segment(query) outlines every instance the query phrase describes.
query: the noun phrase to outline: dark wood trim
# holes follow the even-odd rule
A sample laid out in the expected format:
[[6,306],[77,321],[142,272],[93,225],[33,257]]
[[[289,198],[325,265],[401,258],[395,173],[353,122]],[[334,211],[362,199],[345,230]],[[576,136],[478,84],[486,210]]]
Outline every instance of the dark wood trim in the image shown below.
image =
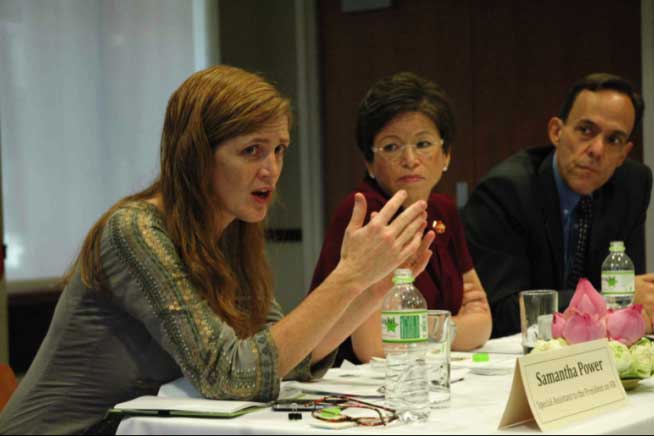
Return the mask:
[[62,288],[57,289],[41,290],[37,289],[18,294],[12,294],[8,295],[8,307],[10,308],[50,303],[58,301],[62,291]]
[[271,228],[265,230],[265,236],[267,241],[274,242],[302,242],[302,229],[297,228],[287,229],[279,229]]
[[8,310],[9,332],[8,344],[9,348],[9,358],[12,368],[19,374],[25,373],[29,367],[47,333],[56,306],[61,294],[61,286],[55,286],[47,281],[30,281],[31,283],[21,283],[18,290],[14,288],[12,292],[8,293]]

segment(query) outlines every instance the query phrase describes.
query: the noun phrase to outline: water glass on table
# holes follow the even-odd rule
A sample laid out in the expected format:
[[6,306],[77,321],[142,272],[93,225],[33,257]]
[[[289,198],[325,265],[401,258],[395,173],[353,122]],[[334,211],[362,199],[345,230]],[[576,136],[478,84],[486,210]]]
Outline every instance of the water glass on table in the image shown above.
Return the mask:
[[553,315],[558,309],[558,292],[554,290],[526,290],[520,292],[519,297],[520,316],[523,352],[527,355],[534,347],[537,340],[548,340],[552,339],[552,329]]
[[449,407],[450,403],[450,353],[453,325],[452,327],[451,313],[446,310],[428,310],[428,348],[427,355],[428,375],[430,391],[430,408],[440,408]]

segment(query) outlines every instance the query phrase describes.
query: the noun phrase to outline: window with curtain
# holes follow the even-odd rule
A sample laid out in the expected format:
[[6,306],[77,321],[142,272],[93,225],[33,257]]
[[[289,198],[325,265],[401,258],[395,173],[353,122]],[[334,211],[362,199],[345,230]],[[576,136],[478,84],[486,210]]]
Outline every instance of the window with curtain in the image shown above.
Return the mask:
[[207,11],[207,1],[149,0],[0,0],[0,142],[2,157],[4,236],[7,247],[6,272],[8,281],[60,277],[73,261],[89,228],[108,207],[121,197],[141,189],[154,179],[158,171],[158,149],[163,116],[168,97],[191,72],[206,66],[207,31],[203,16]]

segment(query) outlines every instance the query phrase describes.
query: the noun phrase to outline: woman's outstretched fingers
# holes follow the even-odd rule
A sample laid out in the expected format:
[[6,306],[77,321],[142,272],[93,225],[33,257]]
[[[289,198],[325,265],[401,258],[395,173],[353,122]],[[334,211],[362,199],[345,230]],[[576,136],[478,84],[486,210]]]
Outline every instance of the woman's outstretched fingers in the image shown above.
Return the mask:
[[379,222],[386,226],[395,215],[406,199],[407,195],[406,191],[400,190],[394,194],[392,198],[390,199],[373,219]]
[[414,277],[416,277],[423,272],[428,262],[432,255],[432,252],[429,248],[435,237],[435,233],[433,231],[429,231],[423,236],[422,241],[418,249],[414,255],[411,263],[410,261],[410,266],[414,274]]
[[389,226],[392,230],[394,234],[398,235],[402,233],[414,220],[418,218],[426,221],[426,202],[421,200],[414,203],[406,209],[397,217],[393,221]]
[[410,242],[416,233],[422,234],[427,225],[426,218],[428,214],[424,211],[418,215],[405,227],[397,234],[397,243],[403,246]]
[[429,230],[424,236],[420,247],[419,248],[419,252],[428,250],[435,238],[435,233],[433,230]]
[[414,255],[420,246],[422,238],[422,233],[416,232],[414,236],[409,243],[405,246],[400,255],[401,259],[402,259],[402,263],[406,261],[409,257]]
[[362,227],[366,216],[367,208],[367,202],[364,195],[360,193],[356,193],[354,200],[355,200],[352,215],[349,223],[346,229],[346,232],[352,232],[357,230]]

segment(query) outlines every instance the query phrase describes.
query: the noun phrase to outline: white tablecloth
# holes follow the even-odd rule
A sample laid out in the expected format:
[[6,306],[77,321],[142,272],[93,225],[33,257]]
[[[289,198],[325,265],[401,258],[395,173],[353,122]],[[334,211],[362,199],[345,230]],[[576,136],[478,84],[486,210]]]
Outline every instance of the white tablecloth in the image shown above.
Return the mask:
[[[513,375],[487,376],[468,374],[463,381],[452,384],[451,391],[452,395],[451,406],[445,409],[434,409],[428,422],[423,424],[404,425],[395,423],[387,427],[360,427],[341,430],[324,430],[310,426],[310,413],[304,413],[301,421],[289,421],[287,413],[276,412],[266,409],[232,419],[168,418],[136,417],[123,420],[118,429],[118,434],[302,434],[371,433],[400,434],[515,434],[540,433],[535,423],[521,425],[502,431],[497,430],[510,392]],[[650,378],[629,394],[628,404],[625,408],[563,428],[559,433],[566,434],[654,434],[654,379]]]

